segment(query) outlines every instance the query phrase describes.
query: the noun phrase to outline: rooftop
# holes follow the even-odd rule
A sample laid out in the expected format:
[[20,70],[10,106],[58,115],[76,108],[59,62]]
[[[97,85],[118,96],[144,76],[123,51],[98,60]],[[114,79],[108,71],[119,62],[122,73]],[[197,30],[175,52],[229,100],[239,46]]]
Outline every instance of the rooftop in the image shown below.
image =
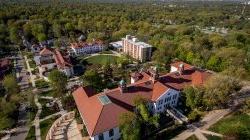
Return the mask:
[[[160,76],[159,79],[153,82],[150,77],[146,72],[141,72],[140,79],[136,82],[127,86],[127,90],[122,92],[120,88],[116,88],[111,90],[105,91],[105,93],[98,93],[100,94],[92,93],[87,93],[92,91],[88,89],[86,91],[84,87],[80,87],[72,93],[75,100],[78,109],[86,125],[89,135],[93,136],[102,132],[107,131],[119,125],[119,116],[123,113],[133,111],[134,105],[133,101],[136,96],[140,96],[152,102],[154,102],[163,94],[170,89],[181,91],[186,85],[198,85],[203,83],[211,74],[210,72],[204,71],[199,70],[194,67],[189,67],[191,68],[186,68],[182,74],[175,72],[170,73]],[[138,76],[138,74],[134,74],[133,76]]]

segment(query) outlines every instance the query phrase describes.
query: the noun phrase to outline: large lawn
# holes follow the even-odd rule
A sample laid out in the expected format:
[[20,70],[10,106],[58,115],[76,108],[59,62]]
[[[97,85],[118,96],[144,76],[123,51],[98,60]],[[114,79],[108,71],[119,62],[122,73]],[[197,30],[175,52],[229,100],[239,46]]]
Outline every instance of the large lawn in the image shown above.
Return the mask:
[[103,65],[107,63],[112,63],[110,64],[115,63],[116,63],[118,58],[118,56],[104,55],[98,55],[96,56],[90,57],[86,59],[88,63],[93,64],[98,64]]
[[234,114],[230,116],[221,120],[210,128],[208,129],[215,132],[220,133],[227,136],[235,137],[238,139],[250,139],[250,116],[246,114]]

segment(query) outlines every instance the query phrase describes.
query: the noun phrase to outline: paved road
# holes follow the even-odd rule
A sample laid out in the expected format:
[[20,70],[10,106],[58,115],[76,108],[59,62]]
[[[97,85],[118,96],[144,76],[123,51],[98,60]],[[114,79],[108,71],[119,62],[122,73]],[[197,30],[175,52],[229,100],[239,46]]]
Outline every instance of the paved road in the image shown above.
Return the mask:
[[27,116],[26,109],[25,111],[26,105],[24,104],[22,104],[19,109],[18,124],[18,126],[20,126],[17,130],[17,132],[13,133],[10,138],[10,140],[25,140],[26,137],[29,130],[29,128],[27,124]]
[[18,80],[18,84],[19,84],[22,91],[28,88],[29,88],[29,76],[26,74],[27,72],[26,68],[25,70],[25,65],[23,57],[19,54],[17,58],[16,59],[15,67],[17,80]]
[[[26,106],[25,104],[21,104],[21,106],[19,108],[18,124],[18,128],[16,132],[12,134],[11,133],[10,140],[25,140],[26,137],[29,129],[27,122],[27,114],[26,109],[25,111]],[[19,84],[22,91],[23,91],[28,88],[29,88],[29,77],[30,76],[26,75],[26,71],[27,72],[24,65],[25,65],[24,61],[21,55],[19,54],[16,58],[15,68],[16,72],[16,75],[18,80],[18,84]]]
[[[191,136],[191,135],[195,134],[200,139],[205,140],[206,138],[202,135],[203,131],[207,129],[212,125],[219,121],[222,118],[228,114],[231,113],[232,110],[228,109],[223,109],[221,110],[217,110],[209,112],[202,120],[202,121],[197,123],[193,123],[189,128],[180,134],[175,137],[174,140],[184,140]],[[213,133],[208,131],[207,133]]]

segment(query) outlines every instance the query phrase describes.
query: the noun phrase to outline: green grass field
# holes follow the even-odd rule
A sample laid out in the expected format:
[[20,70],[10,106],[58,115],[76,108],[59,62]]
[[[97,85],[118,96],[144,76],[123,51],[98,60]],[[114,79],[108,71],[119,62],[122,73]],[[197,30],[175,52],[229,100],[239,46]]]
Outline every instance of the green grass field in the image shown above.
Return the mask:
[[228,117],[221,120],[217,123],[208,129],[211,131],[212,131],[231,137],[235,137],[238,139],[250,139],[250,116],[246,114],[233,114],[233,115]]
[[198,140],[198,138],[194,135],[191,136],[186,139],[187,140]]
[[103,65],[107,63],[113,64],[117,62],[118,56],[104,55],[96,55],[98,56],[94,56],[86,59],[88,63],[93,64],[98,64]]
[[41,134],[41,139],[44,140],[46,139],[46,136],[48,132],[54,121],[58,118],[59,118],[59,116],[55,116],[51,118],[41,122],[40,124]]
[[29,130],[27,137],[26,136],[25,140],[36,140],[35,132],[35,128],[33,125]]

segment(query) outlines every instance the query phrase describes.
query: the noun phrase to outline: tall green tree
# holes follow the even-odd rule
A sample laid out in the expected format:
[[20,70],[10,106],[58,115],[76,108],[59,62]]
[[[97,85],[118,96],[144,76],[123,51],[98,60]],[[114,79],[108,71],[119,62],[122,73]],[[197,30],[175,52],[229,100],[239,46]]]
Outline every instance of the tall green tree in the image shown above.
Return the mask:
[[10,95],[17,94],[19,90],[19,87],[17,82],[14,76],[12,75],[7,75],[4,77],[3,84],[3,85],[7,93],[8,94]]
[[66,75],[62,72],[57,70],[54,70],[50,72],[48,76],[48,78],[50,82],[52,85],[52,87],[54,91],[54,96],[56,97],[60,97],[66,92],[67,80],[68,79]]
[[83,82],[84,85],[86,86],[90,86],[97,90],[97,91],[101,91],[102,89],[102,78],[96,71],[92,70],[87,70],[81,78]]
[[210,108],[224,106],[222,105],[227,105],[227,102],[231,99],[231,95],[241,88],[241,85],[239,81],[233,77],[223,75],[219,74],[215,74],[207,80],[204,86],[205,87],[204,100],[204,104]]
[[192,109],[193,110],[198,108],[202,106],[203,96],[203,89],[202,89],[198,87],[188,86],[189,87],[185,87],[183,91],[184,95],[185,93],[186,101],[186,105]]
[[129,113],[126,113],[122,114],[119,118],[119,127],[121,131],[122,135],[122,138],[125,140],[140,140],[141,136],[141,128],[140,121],[137,120],[139,119],[137,119],[135,114],[133,113],[127,112]]

